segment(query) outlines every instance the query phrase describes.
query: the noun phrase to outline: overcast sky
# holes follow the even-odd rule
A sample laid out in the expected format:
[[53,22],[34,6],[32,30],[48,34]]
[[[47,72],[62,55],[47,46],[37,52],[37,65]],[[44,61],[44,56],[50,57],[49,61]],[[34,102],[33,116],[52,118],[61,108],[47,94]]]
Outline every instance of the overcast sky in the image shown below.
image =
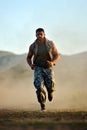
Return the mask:
[[0,50],[10,51],[16,53],[16,54],[20,54],[28,52],[29,45],[35,40],[35,30],[40,27],[44,28],[45,29],[46,37],[51,40],[53,40],[58,49],[60,53],[65,54],[72,54],[87,51],[87,0],[42,0],[44,1],[38,0],[0,0]]

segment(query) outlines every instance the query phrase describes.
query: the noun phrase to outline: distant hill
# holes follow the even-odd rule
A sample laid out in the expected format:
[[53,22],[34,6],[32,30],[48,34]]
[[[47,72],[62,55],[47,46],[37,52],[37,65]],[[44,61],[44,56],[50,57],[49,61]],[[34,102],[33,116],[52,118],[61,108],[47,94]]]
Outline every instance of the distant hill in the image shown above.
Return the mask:
[[14,53],[6,51],[0,51],[0,56],[5,56],[14,54]]
[[56,76],[57,80],[58,81],[62,84],[60,85],[67,86],[65,85],[76,86],[76,87],[79,86],[77,87],[83,86],[81,87],[87,86],[87,78],[86,80],[87,74],[87,52],[83,52],[83,53],[76,54],[68,56],[65,55],[61,56],[60,60],[59,61],[55,67]]
[[26,58],[26,55],[25,54],[23,55],[17,55],[12,53],[4,52],[0,52],[0,73],[2,70],[2,72],[12,68],[13,67],[14,67],[22,62],[23,64]]
[[[84,87],[85,86],[87,85],[87,79],[86,81],[87,73],[87,52],[83,52],[83,53],[76,54],[68,56],[69,55],[61,55],[61,57],[59,61],[54,68],[55,72],[55,76],[58,82],[59,83],[64,86],[67,84],[71,84],[75,86],[76,85],[80,85],[81,87],[81,83]],[[26,61],[27,54],[17,55],[9,52],[5,52],[1,51],[0,54],[0,70],[1,76],[0,74],[1,79],[3,79],[7,78],[7,75],[12,78],[12,77],[14,78],[15,77],[19,79],[21,78],[21,76],[25,78],[28,78],[28,76],[31,77],[29,76],[33,77],[33,72],[28,65]]]

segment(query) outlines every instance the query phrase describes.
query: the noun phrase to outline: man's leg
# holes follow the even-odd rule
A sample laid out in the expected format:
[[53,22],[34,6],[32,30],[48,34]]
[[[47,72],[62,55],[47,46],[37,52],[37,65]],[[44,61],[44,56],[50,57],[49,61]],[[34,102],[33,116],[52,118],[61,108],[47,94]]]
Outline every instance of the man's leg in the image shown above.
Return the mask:
[[40,103],[41,109],[41,110],[45,110],[45,106],[46,98],[46,93],[42,87],[39,88],[39,90],[38,88],[36,92],[38,101]]
[[46,93],[43,88],[43,83],[44,83],[41,69],[40,67],[37,67],[34,72],[34,85],[37,90],[36,91],[38,102],[40,103],[41,109],[41,110],[45,110],[46,94]]
[[54,72],[52,68],[47,68],[49,69],[44,69],[44,78],[45,84],[48,94],[48,100],[51,101],[52,101],[53,97],[53,93],[55,89],[55,85]]

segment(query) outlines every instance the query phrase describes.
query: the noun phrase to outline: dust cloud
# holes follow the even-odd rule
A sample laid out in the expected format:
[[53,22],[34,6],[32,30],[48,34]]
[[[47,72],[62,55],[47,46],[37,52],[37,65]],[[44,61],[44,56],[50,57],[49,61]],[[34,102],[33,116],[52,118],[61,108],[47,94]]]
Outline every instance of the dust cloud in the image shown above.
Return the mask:
[[36,102],[35,95],[36,97],[35,92],[35,90],[31,82],[32,80],[31,78],[30,81],[26,80],[21,79],[23,80],[21,81],[16,81],[9,79],[8,79],[3,82],[5,83],[1,83],[0,86],[0,108],[8,109],[12,108],[11,109],[13,108],[14,109],[18,108],[16,109],[25,109],[29,108],[27,109],[32,109],[32,107],[35,107],[34,104]]
[[[19,80],[7,79],[3,82],[1,82],[0,87],[0,109],[22,109],[35,110],[39,110],[40,108],[38,101],[37,103],[36,90],[33,85],[33,77],[29,78]],[[87,96],[87,92],[85,88],[78,88],[67,86],[60,86],[60,84],[56,84],[56,87],[54,93],[54,97],[52,102],[49,102],[47,98],[46,102],[46,106],[47,110],[80,110],[84,111],[87,110],[87,106],[86,102]]]
[[[48,101],[48,97],[47,95],[46,106],[47,110],[78,110],[87,111],[87,100],[86,102],[87,96],[87,53],[83,53],[81,54],[70,56],[62,56],[60,60],[56,66],[54,67],[55,71],[56,85],[53,100],[54,101],[50,102]],[[1,68],[0,70],[4,70],[0,72],[0,109],[21,109],[36,110],[40,110],[40,106],[37,100],[36,94],[36,90],[33,85],[33,73],[27,64],[25,60],[26,55],[21,55],[23,56],[18,56],[12,57],[14,56],[8,57],[2,57],[1,60],[0,64]]]

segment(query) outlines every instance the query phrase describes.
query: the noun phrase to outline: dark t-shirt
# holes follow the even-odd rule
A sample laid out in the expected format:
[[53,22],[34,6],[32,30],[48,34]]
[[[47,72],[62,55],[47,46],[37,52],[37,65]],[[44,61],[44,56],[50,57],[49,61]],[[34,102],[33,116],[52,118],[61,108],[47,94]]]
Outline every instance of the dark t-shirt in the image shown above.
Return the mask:
[[45,44],[42,44],[38,45],[38,48],[37,55],[34,62],[35,65],[41,67],[48,68],[49,67],[47,63],[47,60],[50,60],[50,58]]

